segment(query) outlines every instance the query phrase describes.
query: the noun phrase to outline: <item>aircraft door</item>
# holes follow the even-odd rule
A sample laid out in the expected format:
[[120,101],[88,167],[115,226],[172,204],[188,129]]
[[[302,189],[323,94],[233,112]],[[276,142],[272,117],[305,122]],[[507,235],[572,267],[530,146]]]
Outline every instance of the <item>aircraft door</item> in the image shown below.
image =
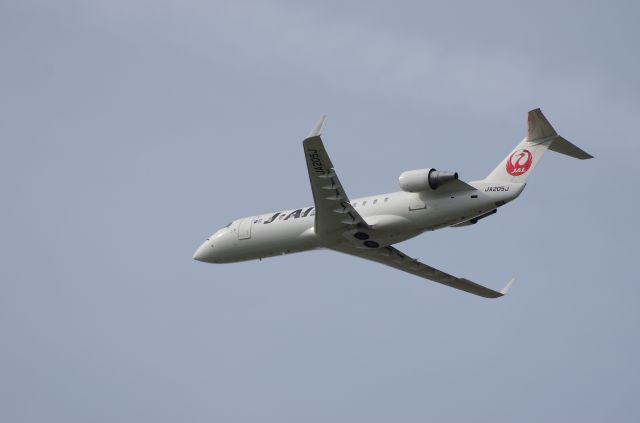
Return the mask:
[[240,221],[238,229],[238,238],[239,240],[252,238],[251,237],[251,227],[253,222],[253,218],[245,218]]

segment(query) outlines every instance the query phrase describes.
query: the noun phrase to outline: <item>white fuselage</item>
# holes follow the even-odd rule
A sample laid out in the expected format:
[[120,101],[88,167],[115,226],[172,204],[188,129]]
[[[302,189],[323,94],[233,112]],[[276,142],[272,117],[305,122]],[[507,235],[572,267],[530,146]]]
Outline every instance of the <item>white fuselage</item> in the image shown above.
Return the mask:
[[[354,199],[351,203],[366,222],[376,232],[376,240],[383,245],[389,245],[409,239],[425,232],[463,223],[492,211],[516,198],[524,190],[525,183],[514,183],[478,181],[469,183],[478,191],[457,192],[451,193],[434,191],[417,193],[398,192]],[[320,241],[314,231],[315,209],[310,206],[302,208],[270,213],[236,220],[216,232],[199,247],[194,256],[198,260],[213,263],[226,263],[257,259],[321,248],[333,248],[344,242],[353,242],[353,239],[339,239],[330,244]]]

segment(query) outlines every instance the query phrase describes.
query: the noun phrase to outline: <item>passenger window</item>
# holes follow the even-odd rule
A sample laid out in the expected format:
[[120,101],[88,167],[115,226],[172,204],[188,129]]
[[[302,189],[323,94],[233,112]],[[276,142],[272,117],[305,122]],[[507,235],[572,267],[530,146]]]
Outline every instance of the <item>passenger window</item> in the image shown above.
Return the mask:
[[365,206],[367,202],[368,201],[363,201],[362,205]]
[[385,203],[389,201],[387,200],[390,198],[386,197],[385,197],[384,201]]
[[358,203],[356,202],[354,202],[353,205],[353,207],[357,207]]
[[378,199],[375,199],[373,202],[374,206],[378,201]]

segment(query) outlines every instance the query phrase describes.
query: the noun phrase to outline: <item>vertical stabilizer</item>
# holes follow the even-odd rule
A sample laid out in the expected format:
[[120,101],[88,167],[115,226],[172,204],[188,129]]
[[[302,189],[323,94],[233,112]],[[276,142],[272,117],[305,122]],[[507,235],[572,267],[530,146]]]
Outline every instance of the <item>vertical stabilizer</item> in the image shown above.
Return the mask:
[[527,135],[505,159],[487,176],[486,180],[494,182],[506,182],[525,183],[533,170],[545,152],[549,149],[575,158],[586,159],[593,157],[557,134],[555,130],[543,114],[539,108],[528,112],[527,127]]
[[557,133],[543,114],[539,108],[528,112],[527,133],[525,140],[530,141],[542,140],[542,139],[554,137],[558,135]]

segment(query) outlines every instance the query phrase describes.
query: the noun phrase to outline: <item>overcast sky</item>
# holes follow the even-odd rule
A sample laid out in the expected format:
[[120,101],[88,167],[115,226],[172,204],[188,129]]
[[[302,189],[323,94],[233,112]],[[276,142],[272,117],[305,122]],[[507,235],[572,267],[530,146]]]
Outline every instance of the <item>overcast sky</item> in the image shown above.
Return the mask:
[[[640,75],[638,2],[542,1],[425,2],[163,1],[0,1],[0,174],[3,197],[0,215],[0,421],[5,422],[513,422],[636,422],[640,420],[640,306],[638,223]],[[456,170],[465,181],[484,178],[525,135],[526,111],[540,106],[560,134],[597,157],[585,162],[548,152],[519,199],[473,227],[428,233],[400,245],[403,250],[438,268],[500,289],[513,275],[518,279],[508,298],[486,300],[369,262],[324,251],[231,265],[209,265],[191,260],[194,251],[211,233],[235,218],[313,204],[300,143],[322,113],[329,114],[323,139],[350,197],[395,191],[401,171],[427,167]]]

